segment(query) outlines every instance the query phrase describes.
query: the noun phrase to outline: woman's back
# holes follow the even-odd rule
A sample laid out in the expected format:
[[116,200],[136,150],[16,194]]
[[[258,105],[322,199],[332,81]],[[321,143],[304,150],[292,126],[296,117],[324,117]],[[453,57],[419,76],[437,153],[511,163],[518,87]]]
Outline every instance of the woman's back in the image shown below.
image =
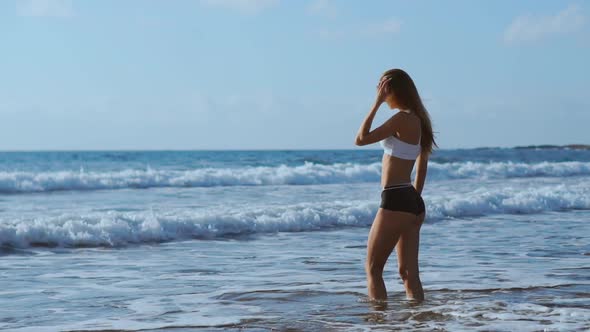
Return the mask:
[[385,187],[392,184],[411,182],[411,175],[416,159],[420,152],[421,130],[421,125],[420,118],[411,112],[404,111],[400,111],[405,115],[401,118],[402,124],[398,130],[389,137],[381,141],[381,145],[384,149],[382,164],[382,169],[381,186]]

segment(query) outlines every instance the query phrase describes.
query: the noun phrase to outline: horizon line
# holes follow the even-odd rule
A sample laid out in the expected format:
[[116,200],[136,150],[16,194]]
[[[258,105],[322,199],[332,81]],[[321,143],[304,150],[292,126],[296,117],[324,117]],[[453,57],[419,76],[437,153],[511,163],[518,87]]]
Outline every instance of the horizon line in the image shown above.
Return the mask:
[[[147,149],[142,149],[131,148],[127,149],[26,149],[4,150],[0,150],[0,153],[21,152],[200,152],[231,152],[240,151],[244,152],[267,151],[329,151],[378,151],[382,149],[378,148],[373,149],[363,148],[323,148],[319,149],[311,148],[282,148],[234,149]],[[590,145],[586,144],[565,144],[561,145],[551,144],[540,144],[538,145],[497,146],[462,147],[450,148],[438,148],[434,150],[464,150],[487,149],[496,149],[551,148],[567,148],[590,149]]]

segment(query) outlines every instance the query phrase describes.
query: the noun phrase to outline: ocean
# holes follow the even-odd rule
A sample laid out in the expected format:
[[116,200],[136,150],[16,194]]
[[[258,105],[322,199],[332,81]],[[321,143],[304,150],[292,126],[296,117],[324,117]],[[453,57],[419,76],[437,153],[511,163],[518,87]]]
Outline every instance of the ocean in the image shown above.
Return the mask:
[[364,265],[368,232],[379,205],[382,150],[241,151],[152,151],[0,152],[0,330],[13,331],[266,331],[270,330],[313,331],[582,331],[590,329],[590,151],[561,148],[478,148],[435,151],[430,160],[423,195],[428,215],[422,228],[419,261],[426,301],[419,303],[406,299],[393,253],[385,268],[384,276],[389,296],[387,303],[367,302]]

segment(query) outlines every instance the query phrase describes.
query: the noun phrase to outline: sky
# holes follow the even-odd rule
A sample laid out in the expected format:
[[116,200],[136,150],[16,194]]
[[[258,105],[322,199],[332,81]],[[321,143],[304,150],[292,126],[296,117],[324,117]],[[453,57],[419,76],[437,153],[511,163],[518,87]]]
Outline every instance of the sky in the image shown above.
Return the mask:
[[[0,2],[0,150],[145,150],[346,149],[380,148],[377,144],[361,147],[354,146],[355,135],[375,100],[377,82],[384,71],[400,67],[411,75],[430,114],[439,148],[507,147],[546,144],[590,144],[590,60],[590,1],[502,0],[498,1],[290,0],[190,0],[161,1],[4,0]],[[396,111],[382,105],[371,128],[379,126]]]

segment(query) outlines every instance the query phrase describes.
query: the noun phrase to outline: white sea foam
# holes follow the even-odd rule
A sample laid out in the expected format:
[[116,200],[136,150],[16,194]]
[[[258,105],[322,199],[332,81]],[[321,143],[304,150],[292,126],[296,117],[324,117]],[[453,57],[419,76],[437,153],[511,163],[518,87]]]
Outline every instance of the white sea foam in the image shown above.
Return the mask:
[[[208,168],[178,171],[177,170],[133,169],[99,172],[82,170],[78,171],[34,172],[10,171],[0,172],[0,192],[5,194],[58,191],[166,187],[198,187],[231,186],[296,185],[379,182],[381,173],[381,163],[365,164],[341,163],[326,165],[306,162],[302,165],[296,166],[281,165],[274,167]],[[430,162],[428,170],[429,180],[480,178],[484,179],[530,177],[565,177],[590,175],[590,162],[544,162],[533,164],[506,162],[480,163],[475,162],[445,163]]]
[[[222,210],[214,209],[169,208],[151,211],[90,211],[72,212],[29,219],[17,216],[0,216],[0,245],[12,247],[47,246],[122,246],[133,243],[159,242],[195,238],[215,238],[260,233],[310,231],[347,226],[368,226],[372,222],[378,207],[378,202],[365,200],[312,202],[287,205],[238,206]],[[500,214],[527,214],[574,209],[590,209],[590,188],[582,183],[575,185],[546,185],[523,189],[508,187],[500,189],[477,189],[469,193],[446,194],[442,196],[424,196],[427,207],[427,223],[446,218],[456,218]]]
[[566,177],[586,175],[590,175],[590,163],[574,161],[566,162],[515,163],[510,161],[506,162],[494,162],[486,163],[466,161],[468,162],[438,163],[429,163],[428,171],[431,178],[442,179],[481,178],[485,179],[506,178],[541,177]]
[[160,212],[149,211],[137,212],[122,212],[114,211],[77,214],[68,214],[31,220],[0,220],[0,245],[26,247],[31,245],[86,246],[119,246],[131,243],[156,242],[193,238],[211,238],[256,233],[308,231],[348,225],[355,226],[368,224],[373,216],[377,206],[376,202],[326,202],[298,204],[288,206],[266,207],[221,211],[194,211],[190,209],[178,209]]

